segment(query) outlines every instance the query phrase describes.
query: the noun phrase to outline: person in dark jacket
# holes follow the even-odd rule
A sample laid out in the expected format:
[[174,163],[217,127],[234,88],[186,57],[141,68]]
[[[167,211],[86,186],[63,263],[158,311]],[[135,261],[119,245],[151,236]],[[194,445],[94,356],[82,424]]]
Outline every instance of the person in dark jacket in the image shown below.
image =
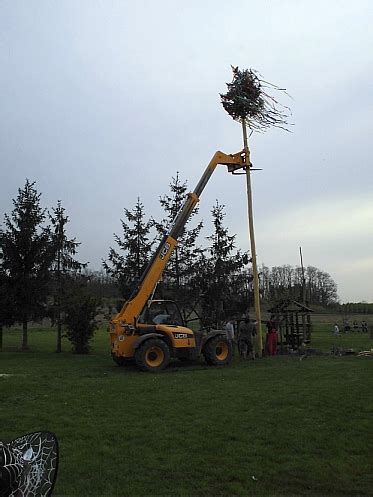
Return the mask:
[[249,319],[247,316],[239,325],[238,334],[238,343],[240,355],[246,360],[248,357],[255,360],[255,352],[253,348],[252,339],[254,335],[255,337],[256,331],[256,322]]

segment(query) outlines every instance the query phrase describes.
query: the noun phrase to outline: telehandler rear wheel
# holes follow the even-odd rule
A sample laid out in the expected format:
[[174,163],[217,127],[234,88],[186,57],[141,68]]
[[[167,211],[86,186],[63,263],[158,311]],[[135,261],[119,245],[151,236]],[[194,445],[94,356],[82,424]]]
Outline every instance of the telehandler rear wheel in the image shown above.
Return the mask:
[[137,365],[140,369],[144,371],[155,372],[159,371],[163,369],[169,364],[170,358],[170,351],[168,345],[162,340],[155,338],[147,340],[137,349],[135,356],[135,360]]
[[229,364],[232,360],[233,354],[232,344],[225,336],[221,335],[222,336],[217,336],[209,340],[205,345],[202,351],[207,364],[217,366],[221,366]]

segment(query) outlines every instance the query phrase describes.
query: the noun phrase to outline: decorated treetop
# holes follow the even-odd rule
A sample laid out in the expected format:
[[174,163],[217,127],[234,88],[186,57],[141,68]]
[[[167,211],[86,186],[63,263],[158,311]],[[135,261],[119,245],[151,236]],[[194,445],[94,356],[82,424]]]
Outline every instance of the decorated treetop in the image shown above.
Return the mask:
[[273,97],[267,93],[268,89],[273,89],[279,91],[285,92],[285,90],[278,87],[261,79],[256,71],[252,69],[246,70],[241,70],[237,67],[232,67],[233,75],[233,79],[231,83],[227,83],[228,90],[226,94],[220,94],[222,105],[229,115],[235,120],[241,123],[245,123],[252,131],[264,131],[273,126],[287,130],[288,123],[287,120],[291,110],[287,107],[282,105]]

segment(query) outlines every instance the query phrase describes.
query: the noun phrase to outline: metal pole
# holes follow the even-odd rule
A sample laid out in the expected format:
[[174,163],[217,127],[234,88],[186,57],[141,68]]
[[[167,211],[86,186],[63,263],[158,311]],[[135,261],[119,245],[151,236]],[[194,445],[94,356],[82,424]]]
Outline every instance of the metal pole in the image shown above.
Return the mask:
[[257,352],[259,357],[262,357],[263,341],[262,337],[261,320],[260,300],[258,271],[257,269],[256,252],[253,217],[253,207],[251,185],[250,160],[250,153],[248,145],[247,131],[245,122],[243,120],[242,125],[245,156],[245,160],[246,164],[245,168],[248,205],[248,219],[251,251],[253,275],[254,297],[255,314],[257,323]]

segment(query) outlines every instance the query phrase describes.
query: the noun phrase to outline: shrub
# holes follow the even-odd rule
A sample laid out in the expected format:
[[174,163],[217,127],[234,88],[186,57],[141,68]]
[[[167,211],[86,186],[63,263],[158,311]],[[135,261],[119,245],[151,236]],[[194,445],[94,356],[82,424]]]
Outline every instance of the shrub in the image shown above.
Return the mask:
[[73,352],[77,354],[89,354],[89,341],[91,340],[98,325],[95,319],[97,314],[97,310],[99,303],[96,299],[86,295],[81,296],[76,296],[68,302],[66,304],[63,322],[66,329],[66,335],[72,345]]

